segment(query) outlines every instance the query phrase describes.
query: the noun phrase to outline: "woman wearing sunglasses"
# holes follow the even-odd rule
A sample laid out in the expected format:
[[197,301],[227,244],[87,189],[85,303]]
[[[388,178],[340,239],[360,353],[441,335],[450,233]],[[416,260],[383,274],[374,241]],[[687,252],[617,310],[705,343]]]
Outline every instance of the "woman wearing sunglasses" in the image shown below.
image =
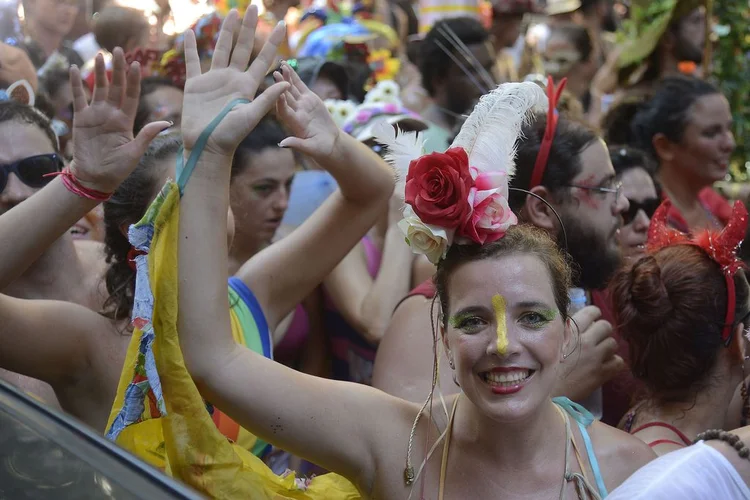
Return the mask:
[[[14,265],[15,260],[4,258],[0,267],[0,291],[7,296],[22,299],[58,300],[73,303],[96,310],[102,306],[102,297],[98,290],[103,264],[100,246],[90,242],[74,242],[72,236],[66,233],[55,240],[48,241],[44,252],[30,265]],[[61,171],[63,164],[58,149],[58,142],[47,118],[33,108],[23,103],[14,101],[0,102],[0,217],[34,195],[39,190],[54,179],[48,175]],[[49,404],[57,406],[57,400],[51,387],[43,382],[0,369],[0,377]],[[4,233],[2,240],[5,245],[12,245],[19,257],[24,250],[19,244],[25,230],[37,226],[37,222],[23,227],[15,227]],[[47,204],[40,207],[36,213],[37,219],[42,220],[45,214],[58,209],[54,204]]]
[[629,202],[629,209],[622,213],[623,219],[623,225],[619,233],[619,238],[624,258],[628,260],[636,260],[644,255],[650,220],[660,203],[660,188],[654,180],[654,166],[652,161],[644,152],[637,149],[623,146],[610,148],[610,156],[617,176],[617,180],[622,183],[622,192]]

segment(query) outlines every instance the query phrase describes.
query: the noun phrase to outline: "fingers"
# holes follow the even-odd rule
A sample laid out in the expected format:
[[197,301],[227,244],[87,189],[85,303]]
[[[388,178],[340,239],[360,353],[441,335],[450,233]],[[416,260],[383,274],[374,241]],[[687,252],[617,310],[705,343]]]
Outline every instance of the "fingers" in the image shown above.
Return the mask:
[[257,6],[251,5],[247,10],[243,19],[238,39],[231,56],[230,66],[244,72],[248,67],[254,44],[255,38],[255,32],[257,24]]
[[186,70],[186,79],[189,80],[201,75],[201,67],[197,49],[197,44],[194,32],[189,28],[184,34],[184,46]]
[[294,120],[294,111],[290,107],[286,98],[287,94],[283,94],[279,99],[276,104],[277,117],[283,124],[288,124]]
[[584,332],[593,322],[597,320],[601,317],[601,313],[600,309],[594,306],[587,306],[574,314],[572,317],[575,323],[579,328],[580,332]]
[[297,76],[295,71],[287,64],[283,62],[281,69],[284,79],[290,83],[291,85],[289,92],[295,99],[301,98],[301,93],[299,89],[294,84],[294,77]]
[[290,71],[289,72],[290,82],[295,89],[300,93],[308,92],[308,88],[301,79],[297,73],[293,70],[285,63],[284,66],[288,67]]
[[95,83],[92,100],[92,103],[102,102],[106,99],[108,92],[108,85],[104,60],[101,53],[95,57]]
[[279,143],[279,146],[283,148],[289,148],[305,153],[304,141],[303,140],[293,136],[291,136],[286,138]]
[[613,332],[613,329],[610,323],[604,320],[598,320],[591,325],[585,330],[583,330],[581,334],[582,342],[593,345],[597,345],[610,338]]
[[610,358],[615,355],[618,351],[618,346],[617,342],[614,338],[610,337],[596,345],[599,351],[603,361]]
[[87,102],[85,93],[83,88],[83,84],[79,68],[74,65],[70,69],[70,81],[72,90],[74,113],[79,113],[87,107]]
[[134,62],[130,67],[127,74],[127,83],[125,97],[122,103],[122,111],[134,122],[140,99],[141,83],[141,74],[139,62]]
[[[288,83],[283,82],[281,83],[275,83],[258,96],[252,103],[254,109],[250,110],[249,106],[247,107],[249,112],[253,115],[257,115],[257,119],[252,124],[253,128],[276,104],[276,103],[282,95],[288,88]],[[249,120],[249,122],[253,122],[253,120]]]
[[117,47],[113,53],[112,80],[109,89],[107,101],[112,105],[119,108],[121,106],[125,92],[125,86],[127,67],[124,54],[121,48]]
[[214,52],[212,60],[211,69],[219,69],[226,68],[229,62],[234,41],[234,36],[238,19],[238,12],[233,8],[223,22]]
[[622,357],[616,355],[604,363],[602,364],[601,371],[602,379],[601,383],[603,384],[611,379],[619,373],[627,369],[627,365]]
[[250,95],[254,95],[266,75],[276,60],[276,54],[279,46],[285,35],[285,26],[283,22],[279,22],[276,26],[256,58],[252,63],[247,71],[250,77],[251,87],[247,91]]
[[293,112],[298,111],[298,104],[296,100],[291,96],[288,91],[279,98],[283,103],[286,106]]
[[148,147],[155,137],[172,126],[172,123],[165,121],[159,121],[157,122],[153,122],[148,124],[140,131],[131,144],[135,149],[132,154],[134,158],[140,159],[145,153]]

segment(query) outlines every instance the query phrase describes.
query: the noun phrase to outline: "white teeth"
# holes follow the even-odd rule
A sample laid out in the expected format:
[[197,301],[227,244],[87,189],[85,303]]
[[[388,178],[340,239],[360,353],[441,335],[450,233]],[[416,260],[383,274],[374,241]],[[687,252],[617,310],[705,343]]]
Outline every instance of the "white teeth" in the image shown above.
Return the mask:
[[530,376],[530,370],[517,370],[519,371],[507,372],[488,372],[485,374],[485,378],[488,382],[506,384],[514,384],[522,381],[526,379]]

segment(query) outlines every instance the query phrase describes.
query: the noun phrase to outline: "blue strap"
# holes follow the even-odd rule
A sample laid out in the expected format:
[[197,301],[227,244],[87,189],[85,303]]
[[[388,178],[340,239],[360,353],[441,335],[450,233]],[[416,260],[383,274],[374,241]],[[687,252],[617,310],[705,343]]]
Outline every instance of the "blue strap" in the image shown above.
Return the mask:
[[565,397],[555,397],[552,401],[565,410],[576,422],[583,438],[590,465],[592,469],[600,496],[605,499],[608,493],[602,477],[600,469],[587,428],[595,419],[591,413],[586,408],[579,404],[572,401]]
[[204,130],[199,137],[188,159],[187,164],[183,164],[184,160],[181,148],[178,155],[176,172],[177,182],[181,195],[184,194],[184,189],[211,135],[220,123],[232,109],[239,105],[249,103],[249,99],[239,98],[230,102],[214,119]]

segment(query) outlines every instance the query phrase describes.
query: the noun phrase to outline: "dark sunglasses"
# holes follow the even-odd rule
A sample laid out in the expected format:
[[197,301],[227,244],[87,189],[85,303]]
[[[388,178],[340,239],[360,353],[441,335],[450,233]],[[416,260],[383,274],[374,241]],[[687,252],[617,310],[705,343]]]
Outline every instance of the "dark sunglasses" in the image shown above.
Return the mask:
[[55,176],[47,176],[50,174],[61,171],[64,165],[62,159],[56,154],[47,154],[28,157],[8,165],[0,165],[0,193],[4,190],[7,185],[8,179],[12,172],[26,185],[33,188],[39,188],[43,187],[53,180]]
[[651,198],[641,202],[628,199],[630,205],[628,210],[623,213],[624,225],[630,224],[636,217],[639,211],[642,210],[650,220],[659,206],[660,206],[661,202],[658,198]]

